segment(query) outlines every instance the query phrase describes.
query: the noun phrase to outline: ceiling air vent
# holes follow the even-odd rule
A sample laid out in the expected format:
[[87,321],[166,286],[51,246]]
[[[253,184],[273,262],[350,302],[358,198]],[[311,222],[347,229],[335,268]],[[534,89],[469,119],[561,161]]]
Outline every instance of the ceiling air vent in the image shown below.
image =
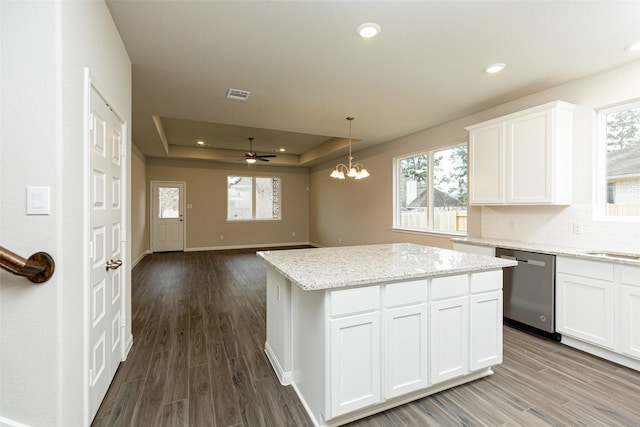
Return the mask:
[[248,98],[251,92],[237,89],[229,88],[226,97],[229,99],[233,99],[237,100],[246,101]]

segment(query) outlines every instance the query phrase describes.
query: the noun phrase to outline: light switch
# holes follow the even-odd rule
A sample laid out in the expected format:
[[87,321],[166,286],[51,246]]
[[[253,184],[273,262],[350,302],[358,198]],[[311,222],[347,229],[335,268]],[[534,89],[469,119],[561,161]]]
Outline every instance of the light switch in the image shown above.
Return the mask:
[[27,215],[50,215],[50,187],[43,187],[27,186],[27,202],[26,211]]

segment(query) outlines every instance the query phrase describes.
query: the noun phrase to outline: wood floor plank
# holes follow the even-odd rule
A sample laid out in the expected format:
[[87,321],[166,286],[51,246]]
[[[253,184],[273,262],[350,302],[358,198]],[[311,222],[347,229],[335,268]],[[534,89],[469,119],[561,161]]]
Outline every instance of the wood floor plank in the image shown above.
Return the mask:
[[162,413],[160,427],[187,427],[190,425],[189,420],[189,401],[185,399],[165,404],[162,409]]
[[[132,272],[132,300],[134,344],[127,360],[122,363],[92,426],[169,426],[202,425],[213,427],[310,426],[311,422],[292,387],[280,385],[264,354],[266,323],[266,271],[263,263],[251,249],[201,252],[152,254],[144,258]],[[495,367],[493,375],[351,423],[350,427],[554,426],[640,426],[640,373],[552,341],[504,326],[504,363]]]
[[265,420],[260,399],[250,382],[250,374],[244,358],[241,357],[229,358],[229,366],[231,371],[233,384],[237,403],[244,426],[267,426],[276,424],[267,424]]
[[189,368],[189,382],[190,386],[189,393],[189,422],[191,426],[201,427],[211,426],[215,419],[214,408],[212,396],[212,386],[210,376],[209,367],[208,363]]
[[213,386],[213,403],[215,410],[215,420],[217,426],[228,426],[241,424],[242,420],[235,395],[235,391],[231,377],[227,355],[221,342],[213,342],[211,345],[211,368],[210,373]]
[[133,415],[133,425],[158,425],[164,404],[164,389],[167,375],[167,371],[169,352],[158,352],[153,354],[147,375],[139,402]]

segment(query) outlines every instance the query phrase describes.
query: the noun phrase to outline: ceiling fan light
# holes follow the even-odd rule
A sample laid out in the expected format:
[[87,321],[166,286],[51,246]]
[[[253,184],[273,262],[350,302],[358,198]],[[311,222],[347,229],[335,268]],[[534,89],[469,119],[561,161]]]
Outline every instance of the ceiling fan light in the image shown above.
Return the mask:
[[256,159],[254,158],[246,158],[246,162],[250,164],[252,164],[256,163]]

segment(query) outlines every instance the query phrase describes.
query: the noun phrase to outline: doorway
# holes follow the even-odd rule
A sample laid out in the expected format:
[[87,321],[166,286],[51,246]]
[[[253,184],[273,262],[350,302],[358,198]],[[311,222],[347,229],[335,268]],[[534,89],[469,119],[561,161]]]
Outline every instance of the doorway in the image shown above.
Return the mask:
[[186,182],[152,181],[151,202],[151,248],[152,252],[184,251],[185,246],[184,241],[184,230],[185,226],[184,217],[184,197]]

